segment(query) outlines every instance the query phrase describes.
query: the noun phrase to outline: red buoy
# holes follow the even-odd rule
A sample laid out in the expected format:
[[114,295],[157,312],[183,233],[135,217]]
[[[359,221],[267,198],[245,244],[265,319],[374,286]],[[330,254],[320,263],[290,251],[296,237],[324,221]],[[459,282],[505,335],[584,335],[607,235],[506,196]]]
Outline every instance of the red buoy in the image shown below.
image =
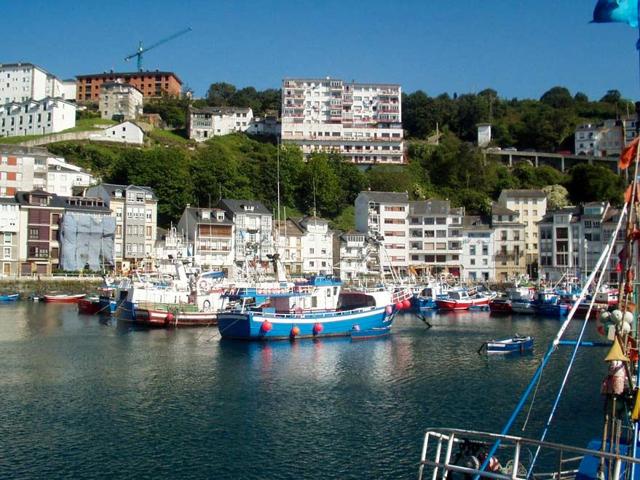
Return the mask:
[[266,320],[262,323],[261,330],[264,333],[266,333],[272,330],[273,326],[272,323],[267,320]]
[[298,326],[293,326],[295,327],[292,327],[290,334],[291,337],[294,337],[300,334],[300,330]]
[[323,331],[323,325],[319,323],[315,323],[313,327],[313,332],[315,336]]
[[168,313],[165,318],[165,322],[166,324],[170,324],[174,322],[175,318],[175,317],[172,313]]
[[401,301],[400,301],[396,303],[395,306],[397,310],[402,310],[404,306],[403,302]]
[[411,307],[411,303],[410,300],[406,299],[402,302],[404,310],[405,309],[409,309]]

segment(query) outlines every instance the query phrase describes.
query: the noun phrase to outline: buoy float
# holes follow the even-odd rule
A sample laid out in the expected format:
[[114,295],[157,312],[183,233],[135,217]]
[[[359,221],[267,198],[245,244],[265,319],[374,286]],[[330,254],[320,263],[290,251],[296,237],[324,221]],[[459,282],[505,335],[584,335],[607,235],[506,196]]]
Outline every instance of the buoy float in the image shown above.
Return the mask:
[[388,315],[392,314],[393,310],[393,307],[390,305],[389,304],[386,308],[386,312]]
[[266,333],[272,330],[273,326],[272,323],[267,320],[266,320],[262,323],[261,327],[261,331],[264,333]]
[[402,302],[404,310],[405,309],[409,309],[411,307],[411,303],[410,300],[406,299]]
[[316,335],[320,334],[323,330],[323,325],[319,323],[315,323],[312,330],[314,335]]
[[165,318],[165,323],[169,324],[173,322],[175,320],[175,316],[171,313],[168,313]]
[[290,335],[291,337],[295,337],[300,334],[300,330],[298,326],[294,326],[291,330]]
[[400,301],[395,304],[396,309],[398,310],[402,310],[404,306],[403,304],[404,303]]

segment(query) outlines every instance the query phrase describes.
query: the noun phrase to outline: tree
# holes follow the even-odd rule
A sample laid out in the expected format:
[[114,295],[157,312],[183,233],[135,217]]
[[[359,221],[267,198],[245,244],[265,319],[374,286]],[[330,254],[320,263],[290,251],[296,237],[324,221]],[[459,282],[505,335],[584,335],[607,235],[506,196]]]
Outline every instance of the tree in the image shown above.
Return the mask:
[[540,99],[542,103],[554,108],[567,108],[572,106],[574,100],[567,88],[558,86],[552,88],[543,94]]
[[564,207],[569,205],[568,192],[566,188],[561,185],[549,185],[541,189],[546,194],[547,198],[547,210],[556,210]]
[[566,186],[568,190],[571,201],[576,204],[593,201],[607,201],[613,204],[621,204],[624,185],[622,178],[607,168],[599,165],[579,164],[572,168],[570,172],[570,178]]
[[233,96],[236,92],[236,88],[234,85],[224,82],[212,83],[208,90],[206,98],[208,104],[212,106],[225,106],[230,105],[230,101]]
[[581,92],[577,92],[574,97],[574,101],[577,103],[587,103],[589,102],[589,98],[588,97],[585,93]]
[[339,213],[340,199],[340,182],[338,177],[332,168],[326,154],[312,154],[309,158],[302,175],[298,197],[298,203],[301,210],[310,213],[314,212],[314,205],[317,214],[323,216],[334,217]]
[[621,93],[617,90],[616,89],[612,89],[607,91],[605,95],[600,99],[600,102],[609,103],[615,105],[622,101],[622,97]]

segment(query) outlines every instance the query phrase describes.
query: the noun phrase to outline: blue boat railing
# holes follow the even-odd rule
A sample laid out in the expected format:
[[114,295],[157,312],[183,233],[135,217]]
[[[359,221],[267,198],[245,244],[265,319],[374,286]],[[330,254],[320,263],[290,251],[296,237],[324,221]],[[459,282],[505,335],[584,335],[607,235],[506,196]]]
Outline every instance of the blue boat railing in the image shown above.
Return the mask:
[[377,307],[373,306],[371,307],[366,307],[349,310],[321,311],[306,311],[302,313],[285,313],[267,312],[262,309],[250,310],[243,310],[232,311],[228,313],[254,313],[252,314],[268,318],[289,319],[298,319],[306,317],[317,318],[339,317],[349,315],[370,312],[377,310],[384,310],[386,307]]
[[[546,461],[540,467],[549,466],[547,471],[533,472],[532,477],[538,480],[557,480],[575,478],[583,460],[587,458],[591,466],[602,465],[611,473],[606,478],[619,479],[628,466],[640,464],[640,459],[617,453],[612,453],[514,436],[460,429],[431,429],[426,432],[422,449],[418,480],[450,480],[454,478],[466,478],[477,477],[501,480],[526,480],[528,475],[527,455],[531,461],[533,449],[540,449],[541,455]],[[483,457],[498,440],[500,445],[495,455],[495,459],[490,460],[488,468],[482,469]],[[596,472],[581,472],[585,478],[596,478]]]

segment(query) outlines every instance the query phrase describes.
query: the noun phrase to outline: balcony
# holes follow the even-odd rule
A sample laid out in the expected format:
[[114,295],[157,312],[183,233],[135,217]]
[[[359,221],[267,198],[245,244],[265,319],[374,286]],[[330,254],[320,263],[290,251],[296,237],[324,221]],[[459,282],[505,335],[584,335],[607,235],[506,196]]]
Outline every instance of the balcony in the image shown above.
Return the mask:
[[520,258],[524,256],[524,252],[507,251],[505,252],[500,252],[496,253],[494,257],[496,261],[516,261]]

